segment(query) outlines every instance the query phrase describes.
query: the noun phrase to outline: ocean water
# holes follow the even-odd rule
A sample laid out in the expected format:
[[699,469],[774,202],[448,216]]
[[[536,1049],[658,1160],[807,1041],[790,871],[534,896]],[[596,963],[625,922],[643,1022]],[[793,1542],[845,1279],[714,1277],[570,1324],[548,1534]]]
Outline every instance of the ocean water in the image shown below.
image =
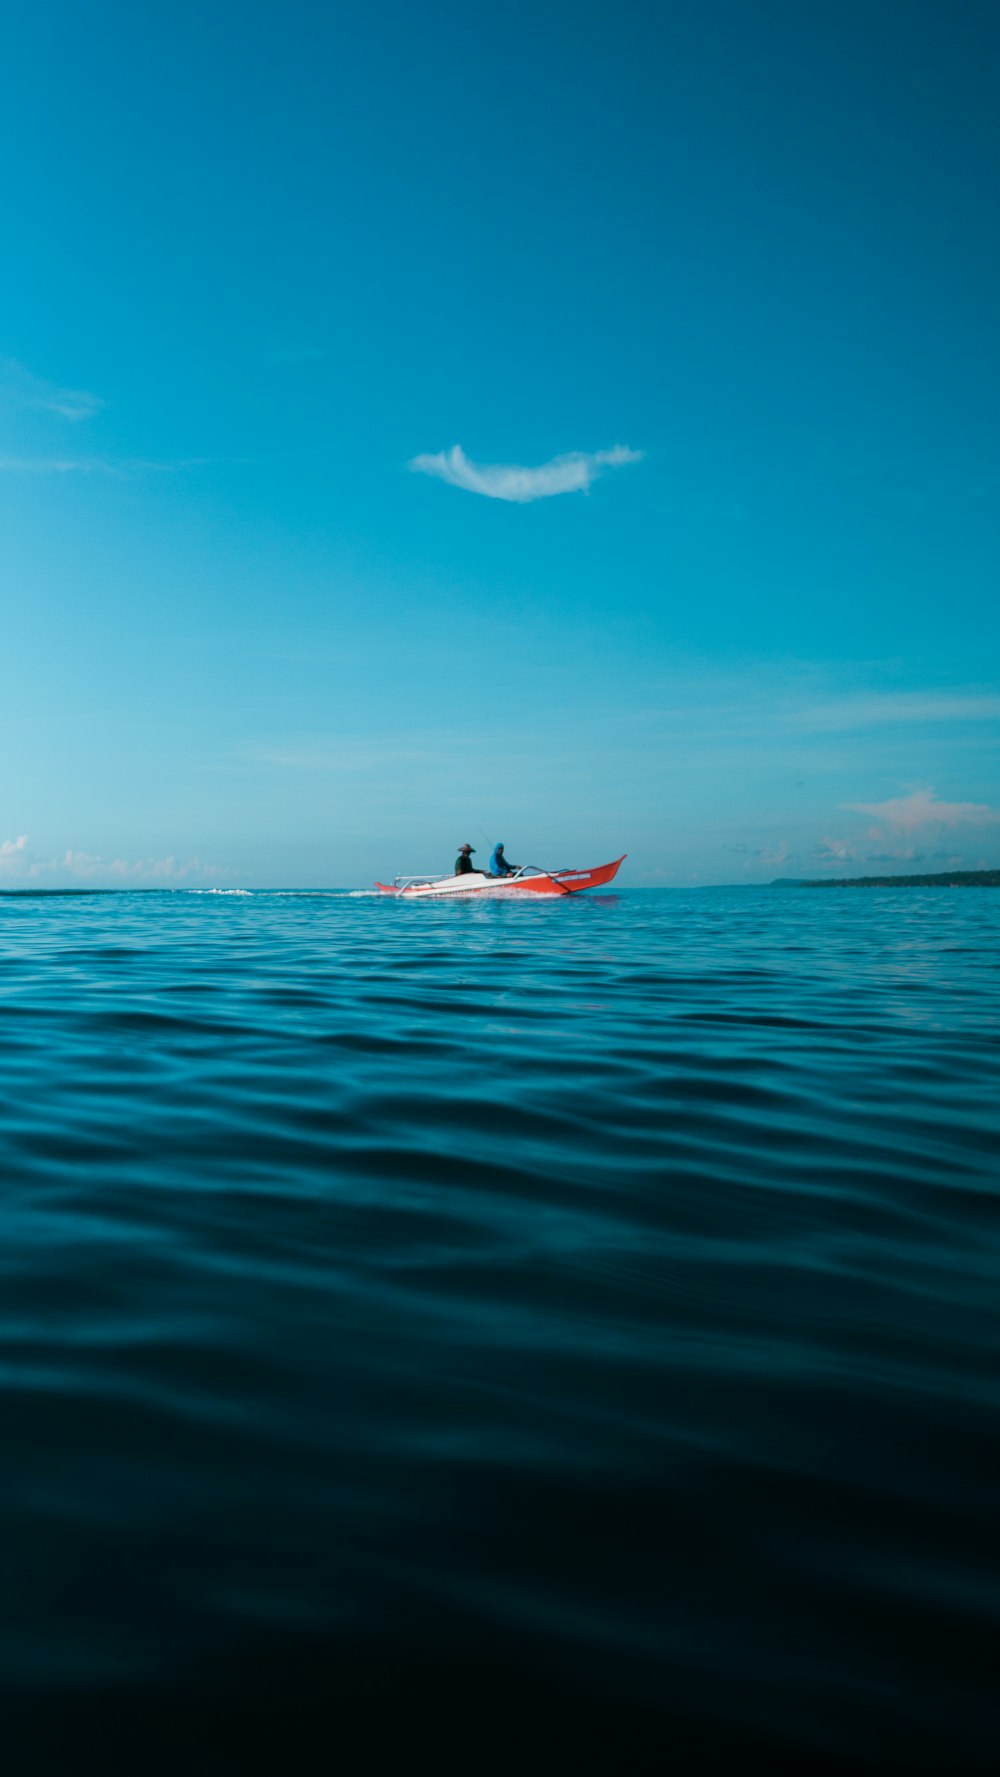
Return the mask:
[[744,890],[429,905],[342,894],[176,892],[0,897],[0,1334],[4,1577],[0,1597],[5,1772],[300,1770],[563,1768],[706,1770],[717,1755],[738,1769],[966,1771],[1000,1757],[997,1530],[1000,1291],[1000,895],[986,891]]

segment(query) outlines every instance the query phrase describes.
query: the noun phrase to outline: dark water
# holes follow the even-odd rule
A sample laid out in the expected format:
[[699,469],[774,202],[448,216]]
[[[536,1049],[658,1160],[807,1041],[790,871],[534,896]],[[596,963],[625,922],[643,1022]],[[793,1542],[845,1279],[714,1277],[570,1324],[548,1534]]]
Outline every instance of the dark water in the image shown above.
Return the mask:
[[4,1771],[293,1769],[505,1768],[704,1769],[720,1754],[739,1768],[966,1770],[999,1754],[998,1476],[1000,895],[984,891],[665,891],[547,903],[408,905],[348,896],[175,894],[0,898],[0,1030],[4,1567],[1,1597]]

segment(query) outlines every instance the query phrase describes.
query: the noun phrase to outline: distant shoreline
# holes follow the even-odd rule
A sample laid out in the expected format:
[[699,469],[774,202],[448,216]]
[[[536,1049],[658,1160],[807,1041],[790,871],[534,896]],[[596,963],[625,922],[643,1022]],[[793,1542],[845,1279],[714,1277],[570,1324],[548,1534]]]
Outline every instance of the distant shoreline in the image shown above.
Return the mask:
[[869,876],[854,878],[794,879],[786,878],[774,880],[770,886],[803,888],[926,887],[1000,887],[1000,868],[974,871],[956,871],[909,875]]
[[[627,895],[666,891],[673,893],[724,891],[750,891],[774,888],[842,888],[975,887],[1000,888],[1000,869],[850,878],[778,878],[765,883],[628,884],[614,893]],[[209,889],[186,884],[162,885],[119,885],[112,886],[64,887],[0,887],[0,900],[20,898],[87,898],[99,896],[119,896],[232,895],[279,894],[307,896],[351,895],[370,891],[342,886],[300,888],[255,886],[251,888],[237,886]]]

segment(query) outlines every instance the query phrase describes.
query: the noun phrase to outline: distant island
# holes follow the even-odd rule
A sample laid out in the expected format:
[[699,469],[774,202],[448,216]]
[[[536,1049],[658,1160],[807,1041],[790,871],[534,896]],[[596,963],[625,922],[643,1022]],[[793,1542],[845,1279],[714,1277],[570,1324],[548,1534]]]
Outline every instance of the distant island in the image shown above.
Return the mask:
[[1000,887],[1000,868],[974,871],[956,871],[910,875],[867,876],[853,879],[839,878],[809,879],[775,879],[771,886],[819,888],[884,887],[896,888],[909,887]]

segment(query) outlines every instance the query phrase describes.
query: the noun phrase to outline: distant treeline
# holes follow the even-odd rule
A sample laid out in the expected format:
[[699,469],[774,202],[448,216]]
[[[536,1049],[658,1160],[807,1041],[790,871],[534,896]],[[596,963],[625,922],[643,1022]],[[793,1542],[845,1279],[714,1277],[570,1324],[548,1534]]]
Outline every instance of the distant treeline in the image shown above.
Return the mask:
[[885,887],[1000,887],[1000,869],[977,870],[909,875],[869,876],[852,879],[836,878],[814,879],[777,879],[771,886],[788,886],[814,888]]

